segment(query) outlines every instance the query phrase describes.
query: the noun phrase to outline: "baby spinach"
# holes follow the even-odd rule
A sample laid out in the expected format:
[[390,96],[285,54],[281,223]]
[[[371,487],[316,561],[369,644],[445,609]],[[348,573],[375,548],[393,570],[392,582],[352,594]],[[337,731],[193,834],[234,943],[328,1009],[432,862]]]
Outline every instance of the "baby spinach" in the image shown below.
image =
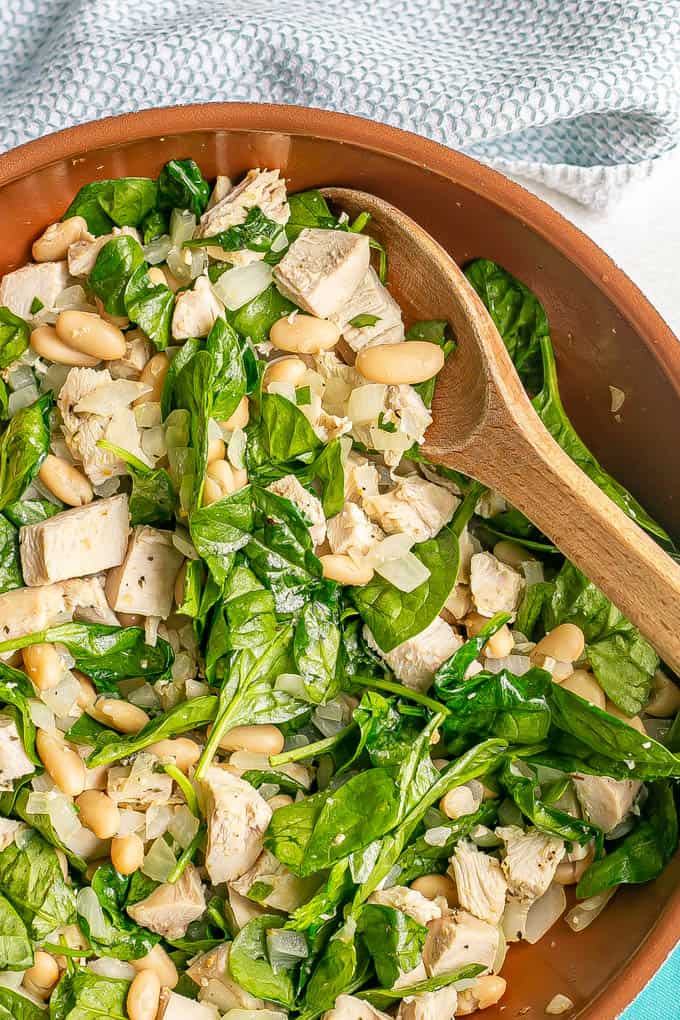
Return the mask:
[[194,160],[189,158],[169,160],[163,167],[158,177],[158,204],[162,210],[186,209],[192,212],[198,217],[205,211],[210,195],[210,187]]
[[355,939],[355,927],[351,918],[328,942],[311,976],[306,988],[300,1020],[311,1020],[324,1012],[333,1008],[336,998],[343,993],[351,994],[363,984],[368,974],[370,962],[370,956]]
[[148,268],[145,263],[141,263],[130,273],[124,288],[122,299],[126,315],[146,334],[153,343],[157,351],[165,351],[171,336],[171,324],[175,301],[174,293],[164,284],[152,284],[148,274]]
[[30,330],[25,320],[15,314],[5,306],[0,306],[0,369],[6,369],[16,361],[29,346]]
[[49,414],[52,404],[51,395],[47,394],[40,398],[33,404],[19,410],[10,421],[0,439],[0,510],[18,500],[36,475],[45,457],[49,451]]
[[308,698],[315,703],[325,703],[337,694],[340,686],[341,646],[341,632],[337,617],[337,609],[334,603],[325,603],[319,600],[311,600],[303,607],[296,624],[293,645],[293,649],[296,671],[302,678]]
[[190,414],[190,434],[193,459],[193,480],[190,509],[200,506],[205,474],[207,466],[209,421],[212,413],[213,389],[215,378],[215,360],[207,350],[198,350],[180,371],[175,381],[174,400],[176,406],[188,410]]
[[284,228],[281,224],[267,217],[257,205],[248,211],[245,221],[241,224],[234,225],[213,235],[188,240],[184,242],[184,247],[189,248],[203,247],[208,246],[221,248],[225,252],[248,250],[263,253],[269,252],[274,241],[278,239],[285,233]]
[[248,544],[253,526],[253,511],[250,486],[246,486],[235,493],[211,505],[194,510],[189,519],[190,531],[193,543],[219,586],[224,585],[232,566],[233,554]]
[[428,929],[400,910],[380,904],[365,904],[358,913],[357,930],[370,952],[378,979],[384,987],[391,988],[403,973],[411,971],[420,963],[424,944],[428,933]]
[[[344,471],[340,441],[337,437],[329,443],[325,445],[317,457],[309,466],[310,479],[316,479],[321,487],[321,499],[324,513],[327,518],[334,516],[342,510],[344,503]],[[299,481],[303,481],[302,472],[298,472]]]
[[434,688],[450,712],[444,723],[443,731],[447,739],[462,733],[475,733],[504,738],[516,744],[538,744],[547,737],[551,723],[549,699],[552,683],[551,675],[543,669],[533,668],[520,677],[505,669],[492,673],[483,671],[455,685],[448,685],[445,691],[442,687]]
[[290,301],[281,295],[273,283],[266,290],[236,311],[230,315],[230,322],[240,335],[256,344],[267,341],[272,326],[279,319],[290,314],[297,307]]
[[144,267],[144,258],[140,244],[130,235],[120,235],[107,242],[100,251],[89,278],[89,285],[94,293],[102,302],[106,311],[112,316],[124,316],[128,314],[125,298],[128,282],[136,270]]
[[215,374],[212,415],[216,420],[228,420],[247,391],[248,385],[247,375],[241,346],[236,330],[223,318],[218,316],[206,340],[206,350],[214,357]]
[[450,858],[457,843],[479,825],[491,827],[496,823],[498,806],[494,801],[487,801],[482,803],[478,809],[470,814],[451,820],[443,816],[438,828],[446,830],[445,842],[433,844],[427,841],[424,835],[417,837],[403,852],[397,860],[397,866],[400,870],[397,879],[400,885],[408,885],[417,878],[434,872],[443,873],[447,870]]
[[50,1020],[100,1020],[103,1016],[110,1020],[127,1020],[126,998],[131,982],[121,979],[103,977],[87,969],[69,968],[64,972],[50,1000]]
[[56,850],[48,844],[35,832],[19,847],[13,842],[0,852],[0,891],[10,902],[25,924],[33,939],[42,939],[57,928],[75,922],[75,896],[63,877]]
[[65,213],[63,220],[79,214],[87,221],[89,231],[97,236],[111,232],[113,225],[137,227],[157,204],[157,189],[156,182],[148,178],[131,177],[94,181],[82,187]]
[[477,659],[488,640],[504,626],[510,619],[510,614],[504,613],[497,613],[483,626],[477,635],[468,639],[436,672],[434,680],[434,688],[438,696],[444,700],[448,695],[450,691],[457,689],[458,685],[464,682],[467,671],[470,665]]
[[0,895],[0,968],[4,971],[26,970],[33,964],[33,949],[25,924],[10,902],[5,897]]
[[101,440],[98,445],[110,451],[126,463],[132,483],[129,499],[130,518],[132,526],[143,525],[152,525],[159,526],[171,524],[174,520],[176,505],[176,496],[172,480],[164,468],[152,469],[132,454],[105,440]]
[[290,217],[286,225],[286,232],[290,241],[294,240],[305,227],[332,229],[336,226],[337,222],[321,192],[315,189],[311,189],[288,196],[288,201],[290,212]]
[[98,867],[91,881],[91,887],[100,902],[104,916],[103,930],[94,933],[84,915],[79,915],[79,924],[97,955],[126,961],[137,959],[148,954],[159,941],[159,936],[139,926],[132,921],[125,911],[131,880],[130,876],[122,876],[109,863]]
[[139,227],[142,237],[142,243],[145,245],[169,232],[169,217],[168,212],[155,209],[149,212],[144,218]]
[[502,784],[525,816],[538,828],[570,842],[585,844],[594,839],[601,843],[603,834],[599,828],[585,821],[549,804],[543,799],[535,768],[526,762],[516,758],[509,758],[503,765],[500,775]]
[[[445,358],[455,349],[456,344],[447,320],[429,320],[414,323],[406,332],[405,336],[406,340],[419,340],[437,344],[443,349]],[[435,391],[437,376],[433,377],[421,383],[416,384],[414,388],[420,395],[426,407],[431,407]]]
[[8,504],[4,509],[4,516],[17,528],[44,521],[67,508],[45,500],[22,500]]
[[298,457],[319,451],[322,445],[305,415],[300,411],[298,407],[286,398],[277,394],[262,394],[261,409],[263,430],[262,439],[267,456],[275,461],[285,462]]
[[416,982],[410,985],[403,985],[399,988],[386,988],[367,989],[357,993],[357,998],[367,1002],[379,1009],[387,1009],[398,1001],[408,998],[423,995],[429,992],[434,992],[460,981],[468,981],[483,973],[485,968],[481,965],[471,964],[450,973],[441,975]]
[[0,515],[0,594],[23,586],[23,579],[19,551],[19,532],[4,515]]
[[198,351],[202,349],[203,345],[202,340],[195,338],[188,338],[173,356],[166,375],[161,396],[161,417],[166,419],[175,406],[175,390],[177,379],[184,368]]
[[90,769],[100,765],[107,765],[127,757],[162,739],[186,733],[193,729],[207,725],[215,720],[218,704],[218,698],[211,695],[205,695],[182,702],[153,719],[136,734],[109,739],[98,745],[86,761]]
[[45,1011],[43,1007],[38,1005],[19,992],[9,987],[0,986],[0,1020],[45,1020]]
[[266,935],[269,930],[282,927],[285,919],[279,915],[265,914],[250,921],[234,938],[229,955],[229,970],[232,977],[238,984],[252,995],[278,1003],[289,1009],[295,1006],[295,992],[291,976],[285,970],[275,973],[268,959],[266,945]]
[[15,711],[15,718],[25,751],[34,764],[41,765],[35,749],[35,728],[31,716],[30,700],[35,697],[35,692],[25,673],[10,666],[4,662],[0,661],[0,700],[5,706],[10,705]]

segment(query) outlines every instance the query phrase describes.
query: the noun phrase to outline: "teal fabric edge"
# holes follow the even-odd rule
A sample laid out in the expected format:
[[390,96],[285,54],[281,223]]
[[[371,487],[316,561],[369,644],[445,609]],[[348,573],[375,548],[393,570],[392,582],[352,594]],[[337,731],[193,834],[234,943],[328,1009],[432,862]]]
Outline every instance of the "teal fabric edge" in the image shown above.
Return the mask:
[[620,1016],[620,1020],[680,1020],[680,944],[678,944],[656,974],[624,1012]]

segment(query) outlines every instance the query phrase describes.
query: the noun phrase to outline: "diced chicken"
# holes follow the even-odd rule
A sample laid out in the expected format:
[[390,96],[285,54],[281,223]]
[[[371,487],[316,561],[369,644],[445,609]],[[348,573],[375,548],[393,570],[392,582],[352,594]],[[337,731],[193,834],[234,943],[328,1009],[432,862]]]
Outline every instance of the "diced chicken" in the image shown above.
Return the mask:
[[31,306],[36,297],[46,309],[52,309],[58,296],[68,284],[68,269],[65,261],[30,264],[5,275],[0,283],[0,306],[5,306],[16,315],[24,319],[31,319]]
[[[400,430],[407,435],[411,442],[420,445],[423,441],[425,433],[432,421],[432,416],[429,410],[425,405],[420,395],[412,386],[403,384],[398,386],[388,386],[386,404],[388,410],[394,411],[400,421]],[[443,485],[441,481],[437,481],[438,487],[452,491],[449,486]]]
[[502,862],[502,867],[508,883],[508,888],[511,895],[523,901],[532,901],[542,896],[553,880],[557,868],[565,853],[565,845],[563,840],[535,829],[524,830],[517,826],[498,827],[495,832],[505,842],[505,856]]
[[243,896],[234,889],[232,884],[227,885],[227,895],[229,904],[235,923],[237,929],[240,930],[248,923],[255,918],[269,911],[258,903]]
[[394,886],[387,889],[377,891],[370,896],[368,902],[391,907],[406,914],[419,924],[425,927],[431,921],[442,916],[442,910],[435,901],[428,899],[419,892],[403,886]]
[[147,808],[152,805],[161,805],[169,803],[172,795],[173,783],[171,777],[163,773],[150,771],[156,760],[148,754],[148,768],[131,766],[116,766],[109,769],[107,780],[107,792],[110,798],[118,804],[135,810]]
[[91,578],[86,580],[74,580],[40,587],[15,589],[0,595],[0,639],[11,640],[76,618],[116,624],[117,620],[108,607],[99,578]]
[[472,555],[470,562],[470,589],[477,612],[486,617],[490,617],[499,612],[515,613],[520,601],[524,585],[522,577],[517,571],[503,563],[490,553],[480,552]]
[[186,339],[192,337],[204,337],[208,335],[216,320],[223,312],[223,306],[214,294],[208,276],[199,276],[196,281],[192,290],[183,291],[177,295],[172,321],[172,335],[174,339]]
[[334,1009],[323,1013],[322,1020],[392,1020],[388,1015],[372,1006],[367,1002],[352,995],[342,994],[336,998]]
[[259,882],[269,886],[271,891],[264,897],[258,897],[258,902],[265,906],[290,913],[309,900],[318,886],[318,880],[314,877],[305,879],[296,877],[268,851],[264,850],[251,868],[232,883],[231,888],[246,898],[252,886]]
[[320,317],[327,317],[337,313],[354,293],[368,271],[370,258],[369,238],[365,235],[345,231],[305,228],[300,233],[274,271],[275,282],[282,293],[306,311]]
[[[394,343],[404,340],[404,329],[400,307],[380,280],[374,269],[370,268],[348,301],[330,317],[342,331],[342,335],[352,349],[357,352],[367,347],[385,343]],[[369,315],[378,319],[374,324],[361,327],[351,325],[351,321],[361,315]]]
[[444,604],[444,608],[451,616],[456,623],[461,622],[471,609],[472,604],[469,586],[461,583],[457,583]]
[[215,184],[207,205],[207,210],[211,210],[227,195],[231,192],[233,187],[231,179],[225,175],[218,175],[215,180]]
[[[223,177],[218,179],[206,212],[202,215],[196,237],[209,237],[238,224],[245,222],[248,212],[258,206],[267,218],[283,225],[289,220],[290,212],[286,197],[285,181],[280,178],[278,169],[271,171],[255,169],[249,171],[243,180],[232,189],[230,179]],[[215,245],[206,249],[211,257],[221,261],[226,261],[235,266],[241,266],[264,258],[264,253],[245,249],[237,251],[225,251]]]
[[205,865],[213,885],[235,880],[253,866],[263,848],[263,836],[269,824],[272,812],[267,802],[251,785],[221,768],[212,765],[206,772],[203,784],[207,795],[208,817],[208,838]]
[[498,860],[480,851],[473,842],[463,839],[457,844],[450,862],[449,872],[455,883],[461,908],[492,925],[498,925],[504,912],[507,887],[507,883],[500,864]]
[[20,551],[23,575],[27,586],[33,587],[104,571],[122,564],[126,552],[129,526],[128,495],[117,495],[65,511],[36,524],[24,526],[20,530]]
[[440,617],[436,617],[423,631],[384,654],[368,629],[364,627],[364,636],[369,646],[379,653],[398,679],[413,690],[426,691],[430,686],[436,671],[463,643],[461,636]]
[[459,540],[459,568],[457,580],[467,584],[470,580],[470,566],[473,555],[482,552],[482,545],[469,531],[466,526],[462,531]]
[[90,235],[70,245],[68,251],[68,271],[73,276],[89,276],[93,269],[100,251],[108,242],[116,237],[124,235],[130,236],[141,242],[140,234],[136,229],[128,226],[114,227],[111,233],[94,238]]
[[165,619],[171,614],[175,580],[184,559],[183,555],[173,546],[172,533],[147,526],[138,526],[133,529],[123,563],[109,572],[106,585],[106,592],[109,603],[115,612],[133,613]]
[[229,974],[229,961],[230,943],[225,943],[206,952],[193,960],[186,972],[187,976],[199,986],[198,1000],[217,1007],[222,1012],[232,1009],[258,1010],[264,1008],[264,1001],[253,996],[235,982]]
[[25,823],[11,819],[4,818],[0,817],[0,852],[8,847],[12,843],[19,832],[27,828]]
[[383,539],[384,535],[380,528],[369,520],[365,513],[356,503],[346,502],[341,512],[328,520],[327,525],[327,536],[332,553],[350,555],[357,559],[362,557],[379,541]]
[[452,986],[447,986],[437,991],[424,993],[408,997],[401,1002],[397,1015],[396,1020],[452,1020],[456,1010],[458,997],[456,989]]
[[309,528],[312,541],[315,546],[321,545],[326,536],[326,520],[320,500],[301,485],[298,479],[292,474],[283,477],[270,484],[268,490],[292,502],[309,522]]
[[161,993],[160,1006],[156,1020],[219,1020],[219,1013],[216,1006],[203,1002],[199,1002],[168,989],[164,988]]
[[483,518],[488,519],[508,509],[508,503],[496,490],[487,490],[480,498],[477,503],[475,509],[475,513]]
[[376,497],[379,493],[379,476],[376,467],[365,458],[351,451],[345,465],[345,499],[361,504],[363,500]]
[[112,379],[138,380],[143,369],[154,353],[154,347],[150,340],[140,334],[129,333],[126,337],[126,348],[124,356],[120,359],[108,362],[107,367]]
[[578,798],[587,819],[593,824],[601,828],[605,834],[617,827],[629,814],[641,788],[641,782],[637,780],[617,780],[604,776],[584,774],[574,774],[572,777]]
[[479,964],[492,971],[499,947],[500,937],[499,928],[480,919],[463,909],[457,908],[429,924],[429,932],[423,950],[423,961],[429,976],[436,976],[453,972],[472,964]]
[[193,865],[189,863],[178,881],[174,884],[163,883],[144,899],[127,908],[127,913],[135,922],[168,939],[177,939],[184,936],[190,923],[198,918],[204,913],[206,906],[205,898],[198,871]]
[[22,740],[17,728],[16,722],[9,716],[0,714],[0,789],[7,790],[12,788],[15,780],[35,771],[35,767],[25,752]]
[[[329,443],[334,439],[347,434],[351,431],[352,425],[350,419],[345,416],[339,416],[330,414],[320,407],[318,411],[315,415],[306,414],[317,436],[324,443]],[[300,409],[306,411],[305,406]]]
[[429,482],[416,474],[399,479],[394,489],[384,494],[365,499],[363,505],[370,518],[374,521],[388,534],[405,533],[413,537],[418,544],[435,536],[452,518],[459,501],[454,495],[444,488]]

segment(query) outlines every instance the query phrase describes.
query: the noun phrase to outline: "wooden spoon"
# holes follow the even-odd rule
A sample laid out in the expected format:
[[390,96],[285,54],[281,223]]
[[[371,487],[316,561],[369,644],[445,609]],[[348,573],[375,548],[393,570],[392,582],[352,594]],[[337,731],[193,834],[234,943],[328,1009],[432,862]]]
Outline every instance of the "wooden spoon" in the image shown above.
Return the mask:
[[680,567],[647,534],[618,508],[576,465],[551,437],[532,407],[503,342],[486,308],[455,262],[423,228],[391,204],[371,194],[344,188],[325,188],[322,193],[352,217],[365,210],[371,214],[371,234],[385,245],[400,299],[422,319],[446,319],[451,325],[459,345],[438,378],[433,408],[433,420],[421,451],[434,463],[457,469],[498,491],[533,522],[640,629],[675,672],[680,674]]

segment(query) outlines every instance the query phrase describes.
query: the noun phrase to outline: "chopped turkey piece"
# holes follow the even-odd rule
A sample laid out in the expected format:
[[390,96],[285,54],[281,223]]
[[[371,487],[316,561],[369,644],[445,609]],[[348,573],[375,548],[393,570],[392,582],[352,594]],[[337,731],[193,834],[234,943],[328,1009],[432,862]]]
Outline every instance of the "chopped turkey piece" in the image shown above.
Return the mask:
[[323,1014],[322,1020],[391,1020],[389,1015],[375,1008],[365,1001],[348,994],[341,994],[336,999],[334,1008]]
[[458,995],[455,987],[449,986],[433,992],[422,993],[415,996],[410,996],[402,1000],[395,1020],[452,1020],[456,1011]]
[[479,850],[471,841],[464,839],[457,844],[450,862],[449,873],[455,882],[461,907],[475,916],[493,925],[498,925],[504,912],[507,887],[507,883],[500,864],[498,860]]
[[349,555],[357,559],[363,556],[379,541],[383,539],[384,535],[380,528],[370,522],[363,510],[356,503],[346,502],[341,512],[328,520],[327,525],[327,536],[332,553]]
[[576,773],[572,775],[577,795],[585,816],[591,823],[599,827],[607,834],[623,821],[630,812],[641,788],[641,782],[637,780],[617,780],[610,777]]
[[365,458],[351,451],[345,465],[345,499],[361,504],[363,500],[379,496],[379,475],[376,467]]
[[515,613],[519,604],[524,585],[522,577],[517,571],[503,563],[490,553],[480,552],[472,555],[470,562],[470,590],[477,610],[482,616],[490,617],[499,612]]
[[101,583],[97,577],[83,580],[78,579],[44,586],[15,589],[0,595],[0,639],[11,640],[76,618],[117,625],[117,620],[108,607]]
[[177,295],[172,321],[172,335],[174,339],[186,339],[192,337],[204,337],[208,335],[216,320],[223,313],[223,306],[214,294],[208,276],[199,276],[195,282],[192,290],[183,291]]
[[217,1007],[222,1012],[232,1009],[260,1010],[264,1008],[264,1001],[253,996],[235,982],[231,977],[228,970],[230,943],[225,943],[204,953],[192,961],[186,972],[187,976],[199,986],[198,1000]]
[[271,819],[272,811],[268,804],[252,786],[224,769],[212,765],[206,772],[203,782],[208,802],[208,840],[205,865],[213,885],[235,880],[253,866],[263,848],[263,836]]
[[428,689],[438,668],[462,645],[463,641],[460,635],[440,617],[436,617],[424,630],[397,646],[388,653],[383,653],[367,627],[364,628],[364,636],[370,647],[379,653],[398,679],[414,690],[424,691]]
[[320,884],[316,877],[300,878],[294,875],[268,851],[264,850],[250,869],[230,884],[231,888],[246,898],[252,886],[257,882],[261,882],[270,887],[270,891],[262,898],[258,897],[258,901],[264,906],[290,913],[309,900]]
[[377,891],[369,897],[368,902],[391,907],[408,915],[420,925],[425,926],[431,921],[442,916],[442,911],[435,901],[428,899],[418,891],[402,886],[394,886],[387,889]]
[[366,274],[369,267],[370,254],[368,236],[356,233],[304,227],[274,271],[275,282],[282,294],[310,313],[320,317],[327,317],[335,314],[352,295]]
[[129,526],[128,495],[117,495],[59,513],[47,520],[20,528],[20,551],[23,575],[27,586],[33,587],[104,571],[122,564],[126,552]]
[[[404,384],[396,386],[387,386],[386,405],[387,409],[395,412],[400,422],[400,431],[406,434],[413,443],[421,444],[427,429],[432,421],[432,416],[429,410],[425,405],[419,393],[412,386]],[[440,481],[437,486],[451,491],[450,487],[445,485]]]
[[147,526],[138,526],[133,529],[122,564],[109,572],[106,585],[106,592],[109,603],[115,612],[133,613],[165,619],[171,614],[175,581],[184,559],[183,555],[173,545],[171,532],[163,531]]
[[121,359],[108,362],[107,367],[112,379],[138,380],[142,371],[154,353],[154,347],[150,340],[138,332],[134,336],[132,332],[126,335],[126,348],[125,353]]
[[160,1005],[156,1020],[219,1020],[219,1013],[217,1007],[207,1003],[199,1002],[163,987],[161,994]]
[[283,477],[270,484],[268,490],[292,502],[308,521],[311,539],[315,546],[321,545],[326,536],[326,520],[320,500],[301,485],[298,479],[292,474]]
[[456,623],[461,622],[470,611],[472,605],[469,587],[465,584],[457,583],[444,604],[444,608],[451,616]]
[[32,318],[31,307],[34,299],[38,298],[46,309],[52,309],[58,296],[68,284],[68,269],[65,261],[30,264],[5,275],[0,283],[0,306],[5,306],[16,315],[26,320]]
[[499,948],[500,932],[498,927],[476,917],[463,909],[457,908],[430,923],[429,932],[423,950],[423,961],[429,976],[436,976],[450,973],[472,964],[479,964],[491,971]]
[[241,895],[234,889],[232,884],[227,885],[227,894],[229,905],[235,921],[236,928],[240,930],[248,923],[255,918],[269,911],[259,904]]
[[488,519],[508,509],[508,504],[504,498],[497,491],[489,489],[483,494],[478,501],[475,508],[475,513],[483,518]]
[[132,237],[141,243],[140,233],[134,228],[126,226],[120,228],[114,227],[111,233],[94,238],[90,236],[70,244],[68,251],[68,268],[71,276],[89,276],[94,266],[101,249],[111,240],[119,236],[126,235]]
[[176,884],[163,883],[144,899],[127,908],[127,913],[135,922],[168,939],[179,939],[185,935],[188,925],[203,914],[206,906],[204,893],[197,869],[190,862]]
[[285,181],[281,179],[279,170],[263,170],[251,169],[239,184],[232,188],[221,182],[228,182],[229,178],[218,178],[213,194],[218,196],[217,201],[205,211],[201,218],[197,233],[197,237],[208,237],[234,226],[245,222],[248,212],[253,208],[258,207],[267,218],[284,225],[290,217],[290,209],[287,202]]
[[542,896],[552,882],[557,868],[565,853],[565,845],[563,840],[535,829],[524,830],[517,826],[498,827],[495,832],[505,843],[505,856],[502,862],[502,868],[507,880],[510,894],[521,901],[533,901]]
[[482,544],[471,534],[466,526],[463,530],[459,538],[459,568],[457,580],[466,584],[470,581],[470,566],[473,555],[482,552]]
[[5,790],[12,789],[15,780],[35,771],[35,767],[25,752],[22,740],[17,728],[16,722],[9,716],[0,714],[0,789]]
[[370,518],[374,521],[388,534],[405,533],[413,537],[418,544],[435,536],[452,518],[459,501],[454,495],[444,488],[429,482],[416,474],[398,479],[395,488],[384,494],[365,499],[363,505]]
[[[388,290],[381,282],[372,266],[344,305],[330,317],[342,331],[342,335],[354,352],[358,352],[366,347],[386,343],[394,343],[404,340],[404,330],[401,309]],[[364,313],[378,319],[374,324],[361,327],[351,325],[351,320]]]

